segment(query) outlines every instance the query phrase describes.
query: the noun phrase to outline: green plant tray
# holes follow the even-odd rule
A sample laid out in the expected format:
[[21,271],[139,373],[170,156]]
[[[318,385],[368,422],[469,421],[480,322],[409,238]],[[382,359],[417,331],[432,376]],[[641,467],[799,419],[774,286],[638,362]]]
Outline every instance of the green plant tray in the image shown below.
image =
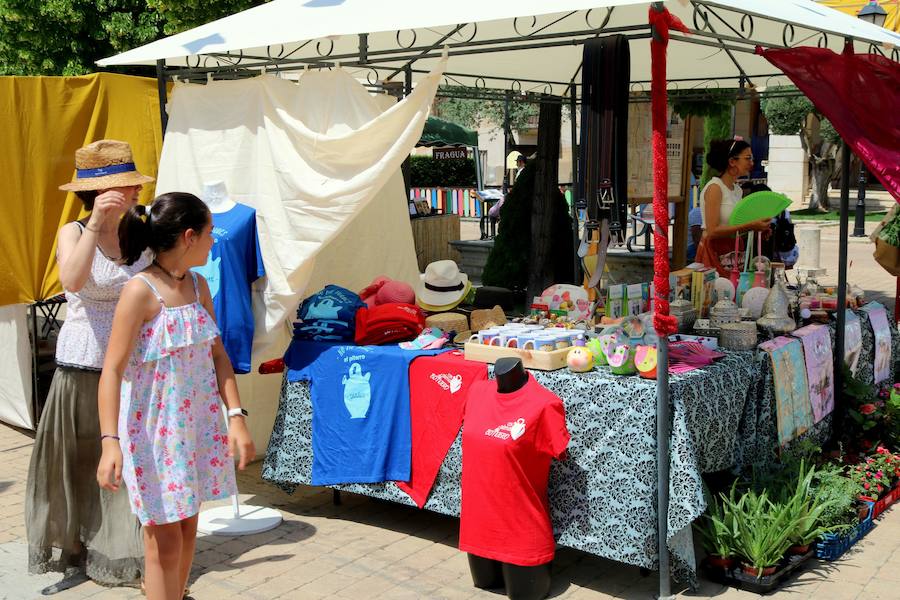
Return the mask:
[[868,508],[866,517],[857,524],[854,528],[844,535],[838,535],[831,533],[824,534],[816,544],[816,556],[821,559],[829,561],[833,561],[839,558],[851,547],[873,528],[873,513],[874,503],[867,502]]
[[708,566],[704,560],[703,569],[706,577],[712,581],[762,595],[767,594],[775,590],[780,586],[794,573],[803,567],[808,560],[815,556],[815,549],[811,549],[806,554],[784,558],[779,569],[771,575],[758,578],[744,573],[739,566],[726,570],[718,569]]

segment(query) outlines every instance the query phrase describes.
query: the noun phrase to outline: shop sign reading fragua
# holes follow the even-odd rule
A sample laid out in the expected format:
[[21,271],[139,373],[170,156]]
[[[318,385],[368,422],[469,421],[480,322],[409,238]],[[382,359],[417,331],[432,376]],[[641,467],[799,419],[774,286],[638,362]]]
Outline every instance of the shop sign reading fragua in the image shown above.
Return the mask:
[[437,160],[464,159],[468,158],[467,149],[465,148],[458,148],[447,147],[443,148],[435,148],[433,151],[433,158]]

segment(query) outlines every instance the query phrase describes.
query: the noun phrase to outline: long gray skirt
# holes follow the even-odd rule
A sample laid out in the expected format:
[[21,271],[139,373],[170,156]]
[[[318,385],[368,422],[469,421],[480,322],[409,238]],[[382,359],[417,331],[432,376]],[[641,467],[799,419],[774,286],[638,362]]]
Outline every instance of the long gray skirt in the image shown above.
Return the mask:
[[37,431],[27,479],[25,516],[29,554],[29,571],[33,573],[62,572],[68,567],[84,563],[87,576],[104,585],[132,584],[140,578],[143,565],[143,543],[139,521],[131,511],[125,486],[114,493],[99,488],[96,478],[101,449],[97,401],[99,372],[60,367],[55,372]]

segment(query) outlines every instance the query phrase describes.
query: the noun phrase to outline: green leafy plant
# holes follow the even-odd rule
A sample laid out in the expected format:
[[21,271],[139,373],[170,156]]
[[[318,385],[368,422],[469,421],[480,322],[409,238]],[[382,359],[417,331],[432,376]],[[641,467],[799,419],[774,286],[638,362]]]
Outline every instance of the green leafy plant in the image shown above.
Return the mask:
[[428,156],[412,156],[410,160],[410,187],[474,187],[476,182],[476,173],[474,161],[469,159],[459,159],[437,160]]
[[778,565],[787,550],[792,544],[792,537],[797,525],[791,507],[785,504],[776,504],[771,501],[767,491],[760,493],[750,489],[735,502],[733,493],[726,499],[723,495],[724,509],[732,514],[737,534],[735,538],[735,550],[744,563],[758,570],[758,577],[762,576],[762,569]]
[[894,481],[900,480],[900,456],[891,452],[883,446],[879,446],[874,453],[866,457],[862,463],[850,468],[850,477],[856,485],[856,492],[862,497],[872,500],[876,500],[890,489]]
[[822,503],[825,507],[819,516],[819,524],[831,532],[841,535],[848,531],[857,524],[858,520],[857,501],[858,503],[857,485],[853,480],[845,475],[841,467],[834,465],[829,465],[817,470],[813,478],[812,487],[812,495],[815,500]]
[[[736,522],[733,513],[725,509],[725,502],[712,497],[709,502],[707,512],[694,526],[699,535],[703,546],[708,555],[724,558],[730,558],[736,554],[735,539],[738,534]],[[736,488],[732,486],[730,498],[733,502]]]
[[900,447],[900,382],[893,385],[886,399],[884,408],[885,418],[886,436],[894,448]]
[[793,524],[793,530],[790,536],[791,541],[798,546],[805,546],[813,542],[823,534],[829,532],[831,528],[825,527],[822,523],[822,515],[830,508],[834,500],[817,496],[812,493],[812,487],[817,471],[814,466],[807,466],[805,461],[801,461],[798,478],[792,494],[785,504],[790,514],[790,520]]

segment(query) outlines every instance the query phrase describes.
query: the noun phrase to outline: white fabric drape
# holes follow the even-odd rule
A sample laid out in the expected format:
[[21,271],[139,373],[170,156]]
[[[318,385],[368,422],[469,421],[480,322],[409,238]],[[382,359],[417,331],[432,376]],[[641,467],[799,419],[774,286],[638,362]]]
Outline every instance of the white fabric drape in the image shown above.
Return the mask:
[[[420,137],[447,60],[442,60],[436,70],[418,84],[410,96],[386,109],[343,69],[307,71],[297,83],[266,75],[246,80],[212,82],[206,85],[176,85],[169,104],[170,115],[159,168],[157,192],[186,191],[199,194],[203,181],[224,180],[233,199],[257,209],[260,242],[267,274],[264,287],[254,300],[256,327],[254,361],[283,352],[294,313],[312,279],[361,288],[379,273],[413,282],[418,273],[399,168]],[[332,242],[364,212],[369,222],[355,224],[357,233],[368,233],[337,241],[336,251],[325,256],[330,272],[316,275],[315,267],[321,253],[327,253]]]
[[4,350],[4,360],[0,361],[0,420],[21,428],[35,429],[31,407],[32,393],[32,362],[26,304],[15,304],[0,307],[0,345]]

